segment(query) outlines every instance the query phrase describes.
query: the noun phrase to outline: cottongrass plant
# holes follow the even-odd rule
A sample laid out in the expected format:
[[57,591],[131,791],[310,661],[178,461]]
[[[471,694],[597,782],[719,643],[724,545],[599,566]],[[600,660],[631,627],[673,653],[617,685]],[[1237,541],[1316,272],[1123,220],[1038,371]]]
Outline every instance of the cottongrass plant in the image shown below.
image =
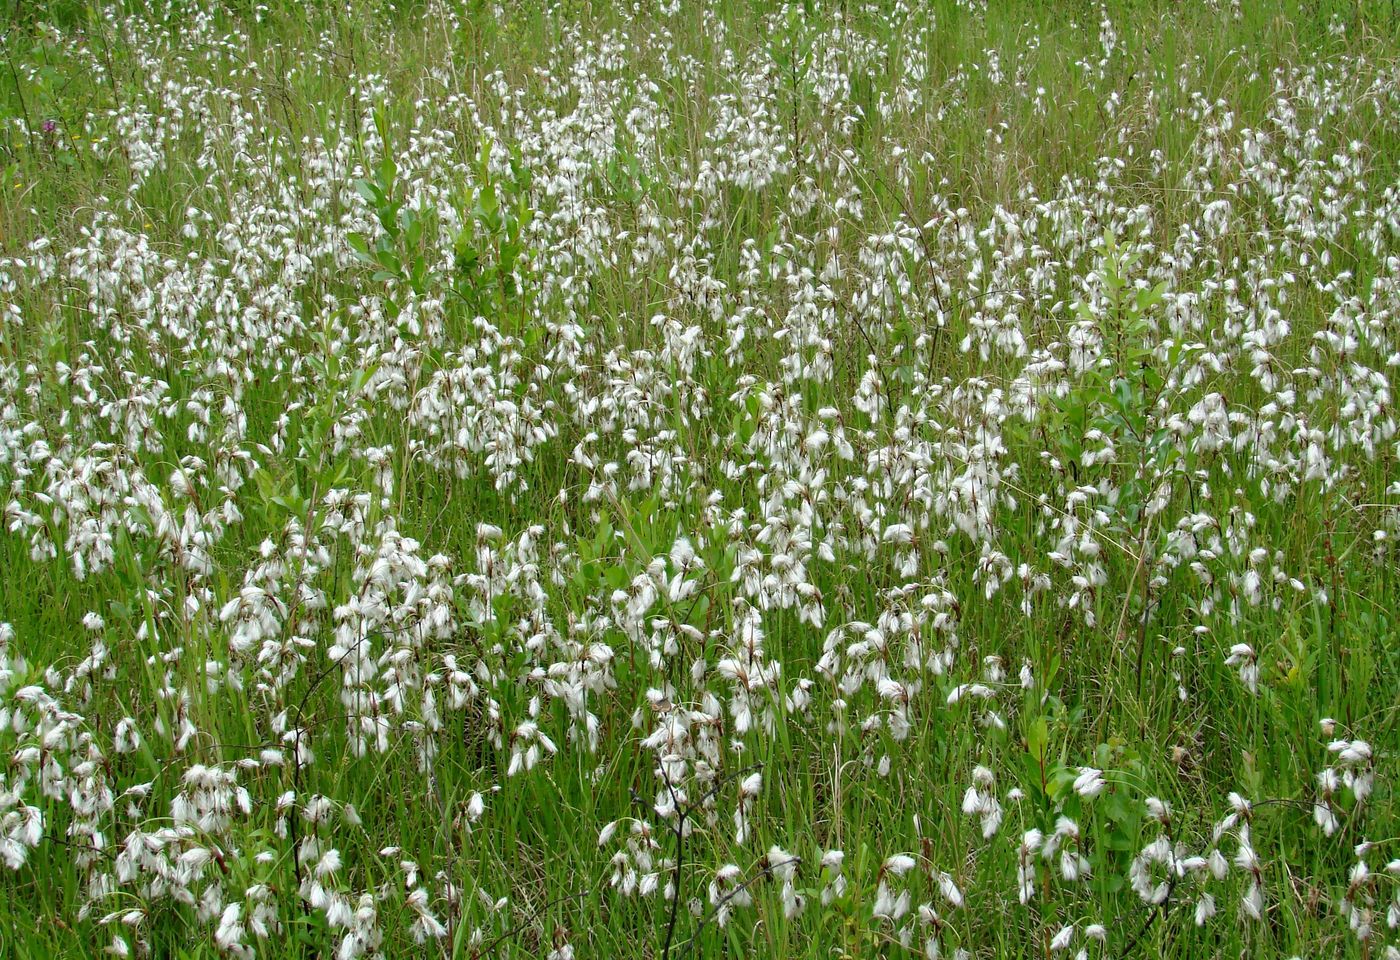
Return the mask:
[[582,956],[1315,957],[1400,958],[1400,824],[1394,792],[1400,667],[1394,579],[1400,504],[1392,373],[1400,363],[1400,93],[1394,13],[1385,3],[572,2],[54,3],[14,8],[0,143],[0,570],[0,956],[223,957]]

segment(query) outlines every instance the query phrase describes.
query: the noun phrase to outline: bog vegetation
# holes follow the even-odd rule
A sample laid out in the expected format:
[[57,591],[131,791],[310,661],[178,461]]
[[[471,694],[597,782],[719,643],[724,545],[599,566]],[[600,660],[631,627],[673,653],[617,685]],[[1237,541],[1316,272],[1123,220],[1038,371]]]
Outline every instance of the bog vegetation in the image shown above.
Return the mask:
[[1400,958],[1399,448],[1391,380],[1400,364],[1400,20],[1388,2],[758,0],[52,2],[6,4],[0,114],[0,955],[214,958],[616,957]]

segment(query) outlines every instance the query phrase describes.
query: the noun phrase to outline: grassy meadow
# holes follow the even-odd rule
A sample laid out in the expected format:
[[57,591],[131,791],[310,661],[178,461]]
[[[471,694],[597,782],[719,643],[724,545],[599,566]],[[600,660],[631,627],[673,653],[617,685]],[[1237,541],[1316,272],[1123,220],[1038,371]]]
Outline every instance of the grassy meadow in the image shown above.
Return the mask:
[[1390,1],[1021,0],[418,0],[23,0],[0,17],[0,958],[868,958],[1400,958],[1400,440],[1390,380],[1400,366],[1400,14]]

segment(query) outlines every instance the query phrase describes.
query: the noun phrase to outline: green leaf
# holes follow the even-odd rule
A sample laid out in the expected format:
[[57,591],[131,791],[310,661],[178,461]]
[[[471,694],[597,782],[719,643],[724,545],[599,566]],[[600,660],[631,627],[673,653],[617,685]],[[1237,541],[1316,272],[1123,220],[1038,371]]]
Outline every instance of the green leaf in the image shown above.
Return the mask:
[[1026,734],[1027,752],[1038,766],[1043,765],[1048,751],[1049,736],[1048,725],[1046,717],[1042,715],[1035,718],[1028,726]]
[[362,262],[373,264],[377,261],[371,253],[367,239],[361,234],[357,233],[353,233],[348,236],[348,242],[356,259]]
[[383,205],[384,199],[383,194],[375,184],[365,179],[357,179],[354,184],[356,191],[368,202],[377,209],[379,207]]

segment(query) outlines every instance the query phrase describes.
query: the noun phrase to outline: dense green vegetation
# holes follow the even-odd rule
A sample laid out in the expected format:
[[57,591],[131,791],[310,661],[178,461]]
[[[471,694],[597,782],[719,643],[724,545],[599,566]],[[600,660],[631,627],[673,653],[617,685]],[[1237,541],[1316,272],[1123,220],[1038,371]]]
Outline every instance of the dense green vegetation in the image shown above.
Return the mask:
[[1398,432],[1389,381],[1400,361],[1400,21],[1390,3],[991,2],[601,2],[55,0],[6,10],[0,105],[0,956],[383,957],[1400,957]]

